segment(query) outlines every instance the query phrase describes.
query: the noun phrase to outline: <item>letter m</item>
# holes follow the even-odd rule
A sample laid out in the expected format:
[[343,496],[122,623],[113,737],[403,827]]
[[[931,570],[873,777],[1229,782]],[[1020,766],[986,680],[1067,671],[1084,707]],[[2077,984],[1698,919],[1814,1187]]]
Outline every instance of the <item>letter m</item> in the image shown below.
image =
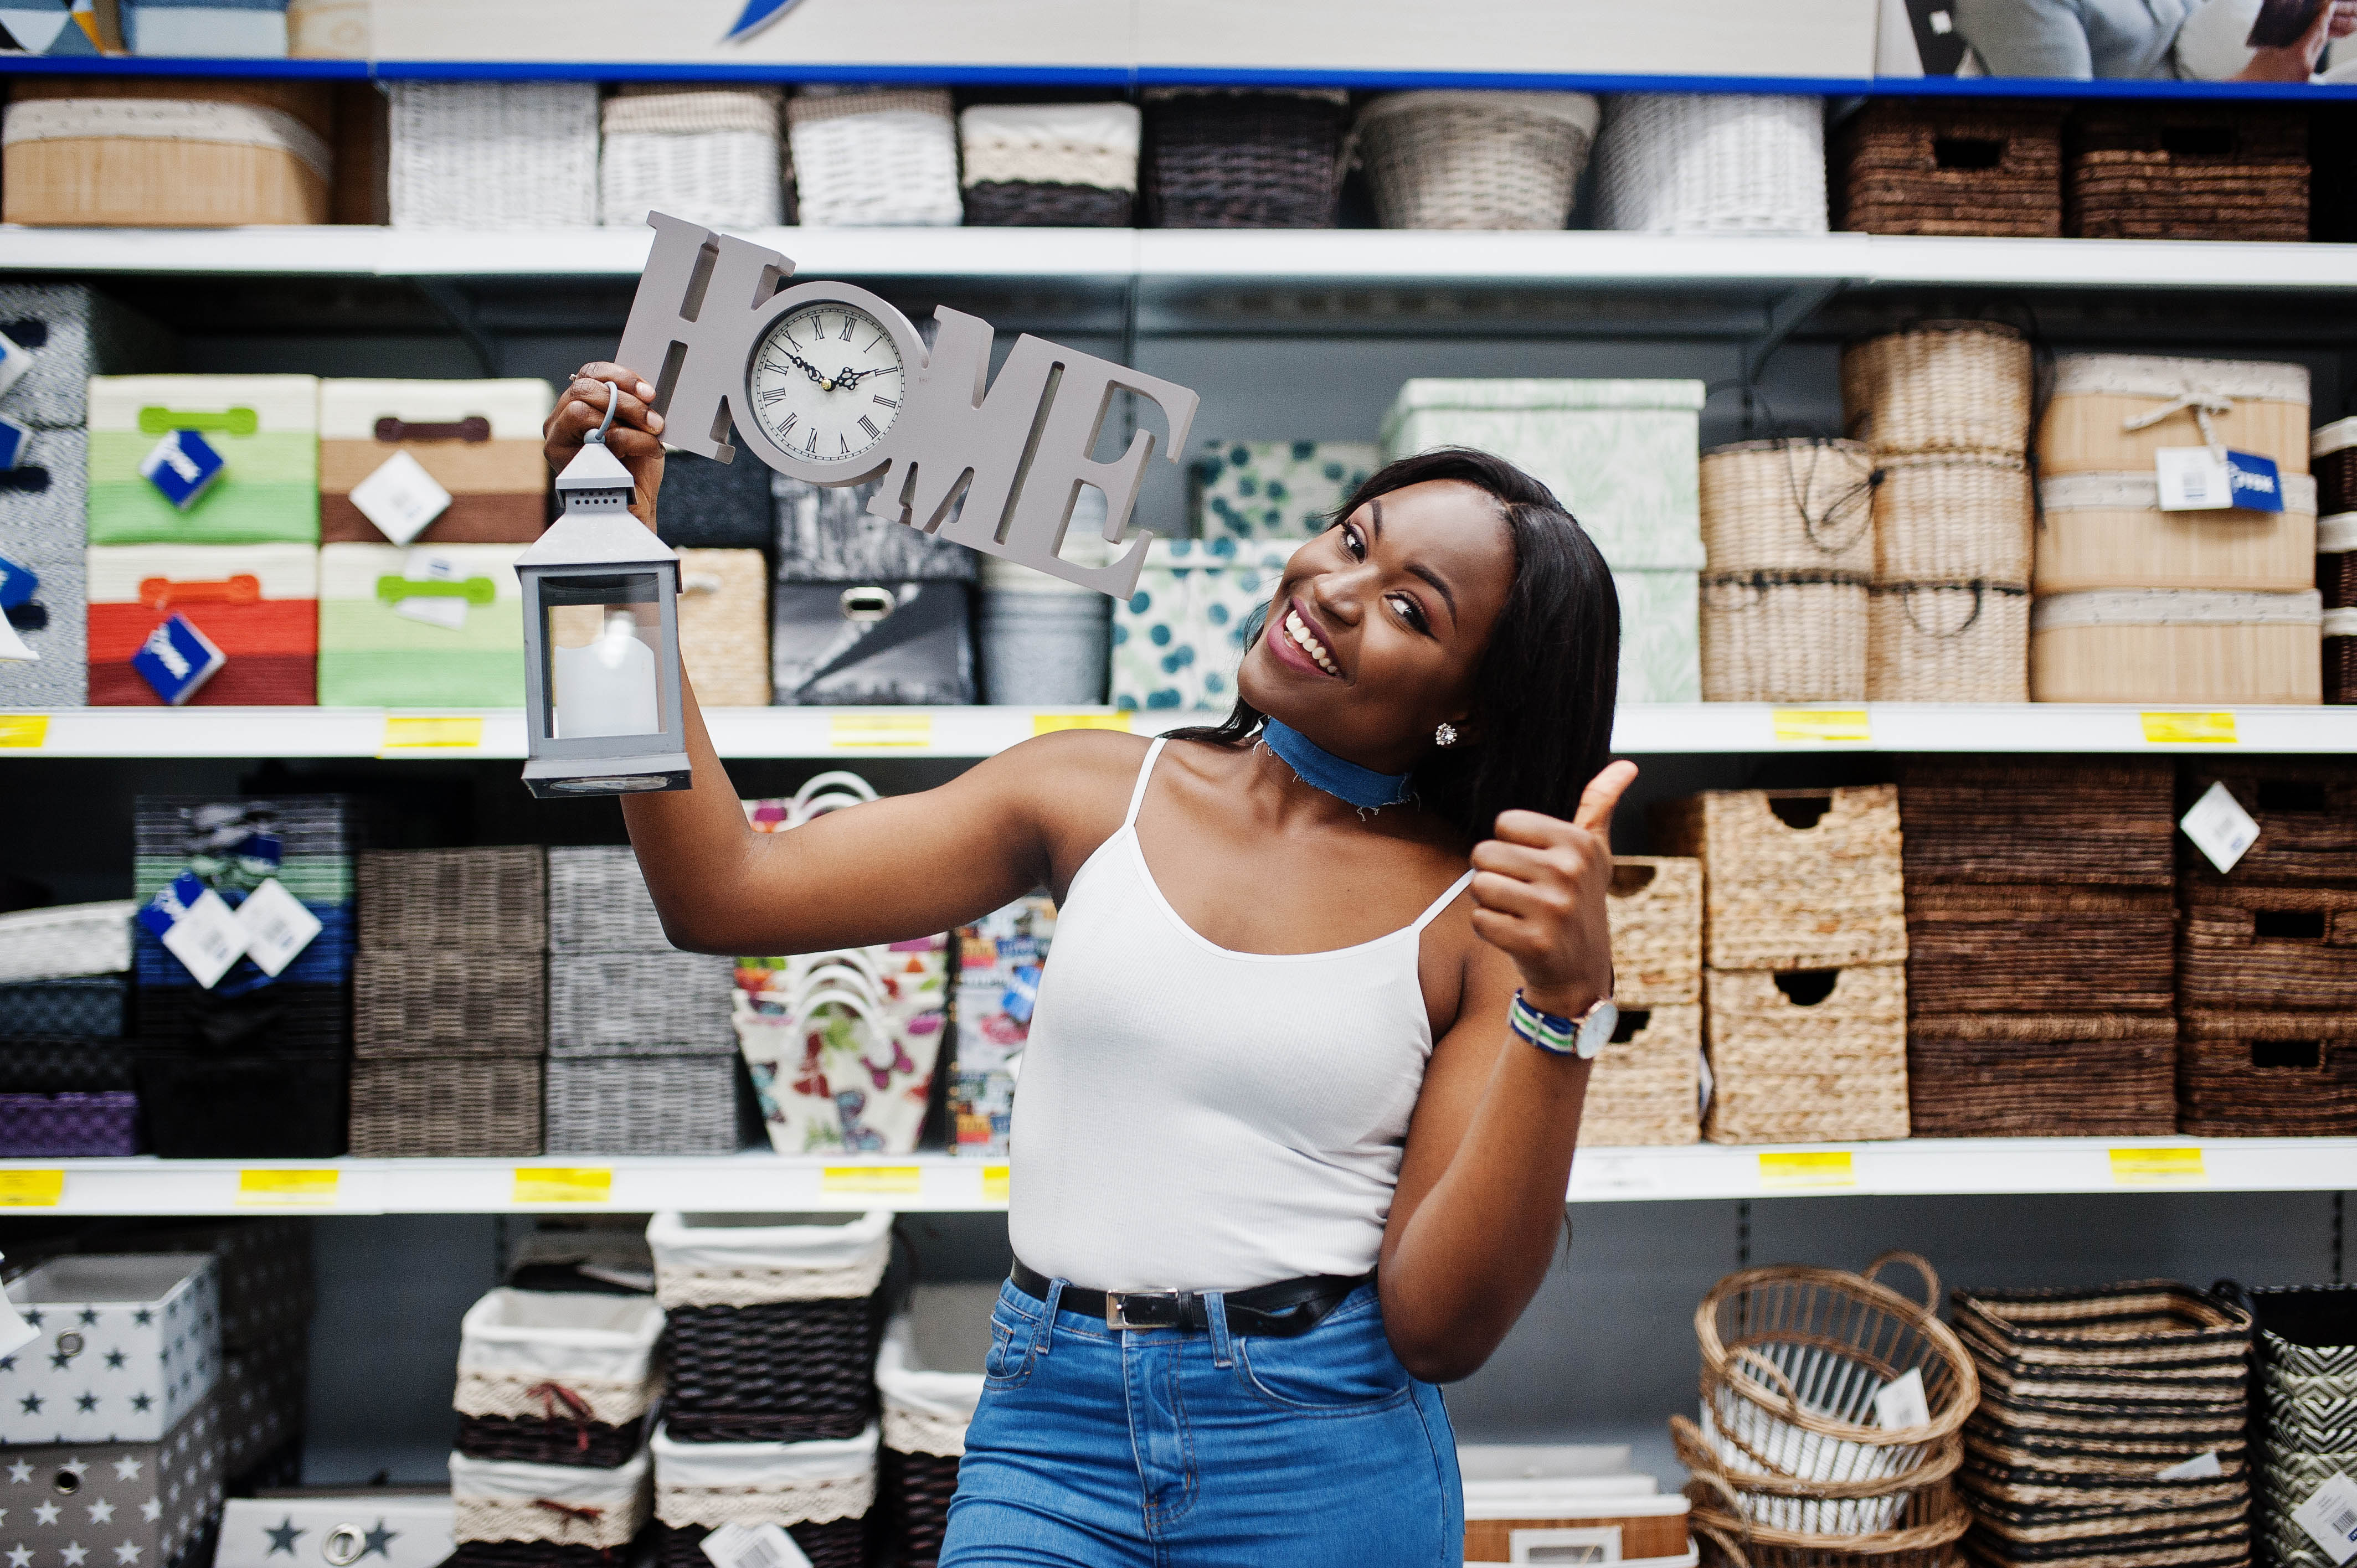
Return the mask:
[[730,462],[736,450],[728,442],[732,403],[740,399],[757,309],[773,296],[793,270],[793,263],[780,253],[657,211],[647,219],[657,233],[616,356],[619,361],[656,386],[652,406],[667,422],[662,437],[669,446]]

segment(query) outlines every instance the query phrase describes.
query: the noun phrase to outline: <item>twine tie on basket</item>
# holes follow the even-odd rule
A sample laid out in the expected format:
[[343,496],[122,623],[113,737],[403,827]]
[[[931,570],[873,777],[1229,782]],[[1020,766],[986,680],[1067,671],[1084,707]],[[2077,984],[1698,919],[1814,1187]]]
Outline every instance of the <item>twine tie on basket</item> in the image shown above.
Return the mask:
[[595,1416],[591,1405],[576,1391],[553,1380],[539,1383],[526,1391],[526,1398],[539,1398],[543,1406],[544,1419],[553,1423],[559,1420],[558,1408],[561,1404],[576,1426],[577,1452],[587,1453],[590,1444],[588,1425]]
[[2123,432],[2136,432],[2157,424],[2180,412],[2190,411],[2193,413],[2205,444],[2219,460],[2223,460],[2224,446],[2214,431],[2211,416],[2231,413],[2234,403],[2233,398],[2220,393],[2189,391],[2144,413],[2130,416],[2122,422]]
[[533,1499],[533,1506],[556,1514],[570,1521],[585,1523],[594,1528],[602,1520],[605,1509],[595,1505],[574,1505],[544,1498]]

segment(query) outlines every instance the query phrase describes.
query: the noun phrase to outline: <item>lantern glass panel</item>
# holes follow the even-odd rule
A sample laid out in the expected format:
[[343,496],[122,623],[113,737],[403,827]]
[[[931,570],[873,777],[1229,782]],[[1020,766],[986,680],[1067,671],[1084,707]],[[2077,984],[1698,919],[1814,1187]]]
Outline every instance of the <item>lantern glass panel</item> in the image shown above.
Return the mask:
[[672,725],[660,674],[662,613],[659,573],[651,571],[546,575],[541,580],[542,643],[547,661],[546,738],[568,740],[622,736],[661,736]]

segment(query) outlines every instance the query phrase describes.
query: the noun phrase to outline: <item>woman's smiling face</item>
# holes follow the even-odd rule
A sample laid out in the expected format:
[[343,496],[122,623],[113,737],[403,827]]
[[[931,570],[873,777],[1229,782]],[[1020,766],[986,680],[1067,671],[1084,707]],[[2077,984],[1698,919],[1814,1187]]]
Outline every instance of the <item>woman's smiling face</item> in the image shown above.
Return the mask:
[[1511,536],[1495,499],[1472,485],[1450,479],[1413,484],[1369,501],[1336,526],[1296,550],[1271,602],[1264,632],[1245,655],[1237,677],[1239,693],[1254,709],[1282,721],[1333,754],[1380,772],[1405,773],[1425,753],[1439,723],[1463,723],[1475,674],[1510,588],[1515,564]]

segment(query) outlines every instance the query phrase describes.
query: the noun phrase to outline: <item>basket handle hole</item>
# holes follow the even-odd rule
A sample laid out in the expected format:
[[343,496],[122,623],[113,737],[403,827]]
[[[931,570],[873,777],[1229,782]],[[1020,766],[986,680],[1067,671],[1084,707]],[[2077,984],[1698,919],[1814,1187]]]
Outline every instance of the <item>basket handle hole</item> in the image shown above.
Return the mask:
[[2254,913],[2254,936],[2262,939],[2321,941],[2325,935],[2325,916],[2323,911],[2305,910],[2260,910]]
[[48,325],[42,320],[32,318],[22,318],[0,323],[0,331],[22,348],[36,350],[47,347],[48,340]]
[[1627,1044],[1649,1025],[1651,1014],[1650,1009],[1632,1009],[1620,1012],[1609,1044]]
[[2233,127],[2221,125],[2164,125],[2159,135],[2162,151],[2171,157],[2227,157],[2235,154],[2236,139]]
[[2322,1059],[2322,1042],[2315,1040],[2283,1040],[2279,1041],[2252,1041],[2250,1047],[2251,1066],[2255,1069],[2270,1069],[2315,1070],[2320,1067]]
[[1631,897],[1654,882],[1658,868],[1651,865],[1632,864],[1615,864],[1609,894],[1614,897]]
[[1841,971],[1835,969],[1782,971],[1772,975],[1774,985],[1794,1005],[1803,1007],[1814,1006],[1824,1002],[1831,995],[1838,982]]
[[2258,782],[2256,792],[2258,809],[2264,812],[2322,813],[2328,809],[2325,789],[2320,783],[2270,779]]
[[1832,797],[1828,794],[1771,794],[1768,800],[1769,808],[1778,820],[1789,827],[1803,831],[1815,827],[1832,808]]
[[1973,171],[1995,169],[2003,162],[2007,144],[1998,138],[1943,136],[1933,139],[1933,162],[1937,168]]

